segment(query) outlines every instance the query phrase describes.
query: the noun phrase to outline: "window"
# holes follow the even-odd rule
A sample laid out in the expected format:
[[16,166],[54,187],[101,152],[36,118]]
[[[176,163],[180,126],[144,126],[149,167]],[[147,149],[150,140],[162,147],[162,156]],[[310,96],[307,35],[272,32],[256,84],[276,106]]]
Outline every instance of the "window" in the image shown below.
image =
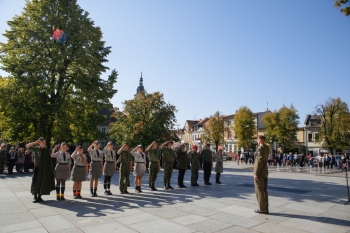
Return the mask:
[[102,133],[106,133],[106,130],[103,126],[101,129]]
[[317,121],[315,120],[311,120],[311,126],[317,126]]
[[[100,148],[105,148],[106,142],[102,141],[100,142],[101,146]],[[104,128],[103,127],[103,129],[104,129]]]
[[314,141],[316,141],[320,138],[319,137],[318,133],[314,133]]
[[231,131],[229,131],[228,134],[227,138],[228,136],[228,140],[229,139],[233,138],[232,137]]
[[309,133],[308,136],[308,141],[311,142],[313,141],[313,137],[312,133]]

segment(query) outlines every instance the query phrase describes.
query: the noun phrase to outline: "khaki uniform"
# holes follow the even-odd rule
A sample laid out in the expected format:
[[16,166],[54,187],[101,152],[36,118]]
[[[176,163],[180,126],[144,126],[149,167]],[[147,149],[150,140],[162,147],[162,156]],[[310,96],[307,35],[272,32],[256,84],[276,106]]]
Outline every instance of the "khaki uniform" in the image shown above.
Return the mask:
[[254,178],[254,183],[256,195],[259,207],[259,210],[264,213],[268,213],[268,193],[267,189],[268,179],[268,169],[267,164],[270,148],[265,144],[262,145],[261,146],[260,145],[255,153],[254,173],[258,178],[256,181]]
[[120,155],[119,159],[117,160],[121,162],[119,178],[119,187],[120,191],[125,191],[127,190],[128,182],[130,174],[130,162],[132,161],[132,157],[133,157],[129,151],[127,151],[123,150]]
[[150,185],[154,184],[157,178],[158,173],[159,169],[159,167],[160,151],[156,149],[150,149],[148,152],[149,159],[150,163],[149,168],[149,185]]
[[193,186],[197,184],[198,178],[199,169],[200,163],[200,157],[198,152],[190,152],[188,156],[191,161],[191,185]]
[[164,148],[162,150],[163,161],[164,173],[164,183],[166,183],[170,184],[170,182],[173,170],[173,165],[174,155],[175,155],[173,150],[172,149]]

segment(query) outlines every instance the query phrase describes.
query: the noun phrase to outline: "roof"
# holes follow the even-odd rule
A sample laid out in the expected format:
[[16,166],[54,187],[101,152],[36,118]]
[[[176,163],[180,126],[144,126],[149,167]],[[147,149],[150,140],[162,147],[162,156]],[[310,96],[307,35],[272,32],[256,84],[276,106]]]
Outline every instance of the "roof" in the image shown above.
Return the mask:
[[106,118],[106,120],[100,125],[110,125],[110,123],[112,123],[116,122],[116,119],[113,117],[110,116],[114,113],[113,112],[111,109],[107,108],[104,108],[100,110],[99,109],[98,114],[101,116],[105,116]]
[[309,125],[310,120],[317,120],[321,119],[321,116],[315,114],[313,115],[308,114],[306,117],[305,122],[304,120],[304,125]]
[[188,122],[189,128],[191,128],[196,125],[199,121],[197,120],[186,120],[187,124]]

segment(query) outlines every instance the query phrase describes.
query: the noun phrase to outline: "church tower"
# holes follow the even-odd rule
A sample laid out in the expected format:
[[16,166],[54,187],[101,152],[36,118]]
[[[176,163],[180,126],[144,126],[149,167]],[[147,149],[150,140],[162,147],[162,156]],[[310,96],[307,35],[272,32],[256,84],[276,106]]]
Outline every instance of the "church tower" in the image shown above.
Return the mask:
[[138,94],[142,91],[145,91],[143,84],[143,80],[142,73],[141,71],[141,78],[140,76],[139,86],[138,86],[136,94]]

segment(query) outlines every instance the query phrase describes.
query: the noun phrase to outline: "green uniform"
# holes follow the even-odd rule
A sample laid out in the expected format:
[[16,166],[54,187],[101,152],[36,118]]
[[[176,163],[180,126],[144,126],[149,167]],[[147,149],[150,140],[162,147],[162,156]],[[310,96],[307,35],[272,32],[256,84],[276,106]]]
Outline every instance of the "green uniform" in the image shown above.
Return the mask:
[[203,160],[205,162],[212,163],[212,151],[208,149],[204,149],[202,152]]
[[188,169],[188,157],[186,152],[181,150],[180,148],[179,151],[178,149],[176,153],[177,155],[177,161],[178,169]]
[[31,189],[31,193],[33,194],[46,195],[50,195],[51,191],[55,190],[54,172],[53,167],[52,161],[49,150],[46,148],[35,147],[37,148],[31,148],[29,149],[33,152],[34,158],[34,163],[35,165],[34,172],[32,180]]
[[170,180],[172,175],[173,169],[174,152],[172,149],[164,148],[162,150],[163,161],[164,175],[164,183],[166,183],[170,184]]
[[208,149],[204,149],[202,152],[203,159],[203,163],[204,181],[205,183],[209,183],[211,174],[212,164],[212,151]]
[[130,170],[130,162],[132,161],[132,157],[133,157],[129,151],[127,151],[123,150],[120,155],[119,159],[121,163],[119,171],[120,171],[119,178],[119,188],[121,192],[127,190],[128,182],[129,182]]
[[160,151],[156,149],[150,149],[148,152],[149,162],[150,160],[149,169],[149,185],[150,185],[154,184],[157,178],[158,173],[159,169],[159,163],[160,155]]
[[196,185],[198,180],[198,176],[200,164],[200,157],[198,152],[190,152],[188,157],[191,161],[191,185]]
[[260,211],[265,213],[268,212],[268,194],[267,189],[268,179],[268,170],[267,163],[269,155],[270,150],[268,146],[266,144],[260,145],[255,153],[254,174],[258,177],[258,181],[254,179],[254,183],[256,195]]
[[8,154],[7,150],[1,150],[0,153],[0,174],[3,174],[4,170],[5,162],[6,164],[6,159]]

